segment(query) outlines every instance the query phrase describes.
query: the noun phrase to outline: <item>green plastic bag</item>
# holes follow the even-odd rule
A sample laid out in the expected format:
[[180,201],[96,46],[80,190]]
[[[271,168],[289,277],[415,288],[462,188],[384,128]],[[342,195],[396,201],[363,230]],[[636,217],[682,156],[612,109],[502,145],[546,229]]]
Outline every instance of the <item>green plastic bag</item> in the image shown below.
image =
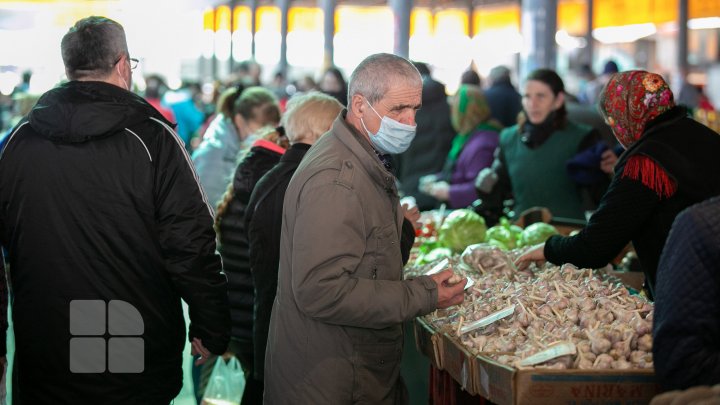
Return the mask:
[[220,357],[218,357],[205,390],[201,405],[239,405],[241,401],[245,385],[245,377],[241,366],[237,358],[233,357],[226,362]]

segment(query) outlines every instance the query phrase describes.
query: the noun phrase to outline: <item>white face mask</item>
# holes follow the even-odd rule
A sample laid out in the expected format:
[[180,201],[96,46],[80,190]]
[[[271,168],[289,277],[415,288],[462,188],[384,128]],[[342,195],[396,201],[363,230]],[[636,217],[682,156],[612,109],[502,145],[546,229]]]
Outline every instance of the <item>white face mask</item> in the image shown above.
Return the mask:
[[361,117],[361,122],[365,130],[368,134],[371,142],[378,151],[387,154],[398,154],[407,150],[415,136],[416,132],[416,126],[401,123],[387,116],[381,117],[366,98],[365,100],[376,115],[381,119],[381,123],[377,133],[374,134],[369,131]]

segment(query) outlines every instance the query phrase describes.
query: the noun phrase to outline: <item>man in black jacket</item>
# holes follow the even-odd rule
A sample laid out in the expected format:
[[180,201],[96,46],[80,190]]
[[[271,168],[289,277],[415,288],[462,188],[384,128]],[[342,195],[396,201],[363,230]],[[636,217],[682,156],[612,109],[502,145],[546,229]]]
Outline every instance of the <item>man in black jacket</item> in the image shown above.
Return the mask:
[[102,17],[88,17],[77,22],[62,39],[62,55],[69,82],[45,93],[30,114],[11,132],[0,153],[0,240],[7,253],[13,296],[13,314],[16,346],[14,402],[25,404],[168,404],[179,393],[182,383],[182,353],[186,331],[180,298],[188,303],[191,323],[188,336],[194,352],[202,355],[202,361],[212,354],[224,353],[230,334],[226,282],[215,247],[212,213],[180,139],[166,120],[143,99],[129,91],[135,60],[130,58],[122,25]]

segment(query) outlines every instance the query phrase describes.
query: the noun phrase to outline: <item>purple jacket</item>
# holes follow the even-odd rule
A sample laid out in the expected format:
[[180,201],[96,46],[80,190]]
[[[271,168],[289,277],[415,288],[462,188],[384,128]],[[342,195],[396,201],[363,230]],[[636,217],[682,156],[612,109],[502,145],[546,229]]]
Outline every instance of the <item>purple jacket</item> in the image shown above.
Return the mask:
[[461,208],[465,208],[470,205],[477,199],[477,195],[474,184],[475,179],[477,175],[483,168],[490,167],[493,161],[494,152],[498,145],[499,141],[499,132],[484,129],[473,133],[471,137],[463,148],[456,162],[450,179],[449,202],[449,207],[454,209]]

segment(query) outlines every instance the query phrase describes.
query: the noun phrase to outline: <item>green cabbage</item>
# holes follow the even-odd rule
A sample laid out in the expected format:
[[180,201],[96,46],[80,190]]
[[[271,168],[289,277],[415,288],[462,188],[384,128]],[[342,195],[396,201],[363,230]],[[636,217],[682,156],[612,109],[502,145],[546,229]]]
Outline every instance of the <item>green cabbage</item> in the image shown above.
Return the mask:
[[445,220],[438,232],[440,244],[450,249],[455,253],[460,253],[468,246],[474,244],[484,242],[487,228],[484,219],[472,210],[464,209],[458,209],[450,213]]
[[418,258],[418,264],[424,264],[433,262],[440,259],[452,256],[452,252],[450,249],[443,247],[439,247],[432,250],[425,254],[420,258]]
[[554,226],[540,222],[539,223],[535,223],[528,226],[523,230],[520,239],[520,246],[531,246],[545,242],[551,236],[560,234]]

